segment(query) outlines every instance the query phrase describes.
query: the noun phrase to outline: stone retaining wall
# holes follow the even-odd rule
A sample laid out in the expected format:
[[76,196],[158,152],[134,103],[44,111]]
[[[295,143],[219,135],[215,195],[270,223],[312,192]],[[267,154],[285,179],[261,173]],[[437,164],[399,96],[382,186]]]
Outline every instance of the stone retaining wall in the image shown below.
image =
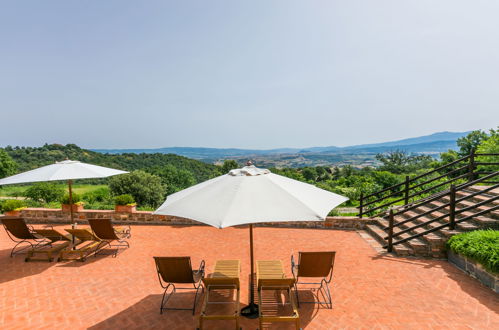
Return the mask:
[[[178,217],[159,215],[154,215],[149,211],[137,211],[133,213],[126,213],[116,212],[112,210],[84,210],[74,214],[76,221],[81,224],[87,224],[87,219],[94,218],[110,218],[117,224],[178,225],[204,225],[204,224],[188,219]],[[348,229],[356,230],[365,228],[366,224],[372,223],[372,219],[352,217],[346,217],[336,216],[334,217],[327,217],[326,221],[296,222],[264,223],[258,224],[258,226],[287,227],[297,228]],[[21,217],[25,218],[28,223],[33,223],[70,224],[70,212],[64,212],[60,209],[32,208],[26,208],[21,211]]]
[[486,286],[492,289],[494,292],[499,293],[499,274],[494,274],[486,270],[482,265],[471,259],[456,253],[452,251],[448,251],[448,261],[455,266],[468,274],[472,277],[476,279]]

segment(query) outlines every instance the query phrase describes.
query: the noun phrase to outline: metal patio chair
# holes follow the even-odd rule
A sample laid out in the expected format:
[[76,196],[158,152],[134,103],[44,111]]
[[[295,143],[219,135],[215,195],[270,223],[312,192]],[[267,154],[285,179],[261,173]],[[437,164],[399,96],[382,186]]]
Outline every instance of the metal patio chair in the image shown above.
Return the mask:
[[[154,257],[158,277],[160,284],[164,290],[160,308],[160,314],[162,314],[164,310],[191,310],[194,316],[197,299],[199,288],[204,293],[204,289],[200,282],[204,276],[205,262],[202,260],[199,267],[196,271],[192,269],[191,261],[190,257]],[[193,306],[192,308],[167,308],[166,305],[168,301],[177,290],[192,290],[195,289],[195,294]],[[176,284],[192,284],[193,288],[187,287],[177,287]],[[171,292],[167,293],[169,288],[171,288]]]
[[[296,264],[294,260],[294,256],[291,256],[291,268],[295,281],[295,290],[298,306],[299,307],[301,303],[316,303],[322,306],[323,305],[331,309],[332,307],[332,300],[329,285],[332,279],[336,251],[325,251],[323,252],[299,252],[298,263]],[[315,285],[319,285],[315,295],[318,301],[304,301],[300,302],[298,295],[298,284]],[[320,282],[299,282],[300,277],[313,278],[321,279]],[[324,299],[322,301],[319,296],[319,291]]]

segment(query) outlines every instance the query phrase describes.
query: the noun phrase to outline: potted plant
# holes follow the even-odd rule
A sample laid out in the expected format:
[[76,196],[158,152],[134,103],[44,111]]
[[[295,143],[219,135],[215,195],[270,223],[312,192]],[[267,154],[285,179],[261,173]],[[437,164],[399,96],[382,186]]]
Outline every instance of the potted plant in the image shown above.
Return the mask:
[[61,207],[63,212],[71,212],[71,206],[74,212],[79,212],[83,211],[84,207],[83,208],[84,203],[82,202],[81,201],[81,197],[77,194],[73,193],[72,196],[73,206],[70,205],[69,194],[65,194],[61,200]]
[[115,197],[114,199],[115,203],[115,212],[121,212],[132,213],[136,211],[136,204],[134,199],[132,195],[127,194],[123,194],[125,195],[120,195]]
[[4,213],[5,216],[19,217],[22,209],[26,208],[25,202],[21,200],[11,199],[9,200],[5,200],[2,204],[2,209]]

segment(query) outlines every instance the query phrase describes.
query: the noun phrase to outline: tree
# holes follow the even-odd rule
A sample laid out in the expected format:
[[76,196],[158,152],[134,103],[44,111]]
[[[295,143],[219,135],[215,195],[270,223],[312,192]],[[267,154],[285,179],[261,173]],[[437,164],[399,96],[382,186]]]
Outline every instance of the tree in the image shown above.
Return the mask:
[[[490,129],[490,136],[487,137],[487,139],[483,140],[477,148],[477,153],[492,154],[499,154],[499,130]],[[480,165],[478,168],[479,171],[499,171],[499,165]],[[497,156],[482,156],[480,159],[481,162],[489,163],[493,163],[498,161]]]
[[0,178],[2,178],[15,174],[17,170],[17,164],[4,149],[0,149]]
[[312,181],[315,182],[317,178],[317,173],[315,169],[307,167],[303,169],[302,172],[303,177],[308,181]]
[[420,169],[429,168],[431,163],[433,162],[433,158],[428,155],[409,155],[403,151],[397,150],[382,154],[378,154],[374,157],[383,164],[379,168],[379,170],[392,172],[396,174],[409,173]]
[[239,168],[240,167],[236,160],[224,160],[224,162],[221,168],[222,175],[223,174],[227,174],[230,170]]
[[152,169],[152,173],[159,176],[166,185],[167,189],[166,193],[169,195],[176,192],[189,187],[196,184],[196,180],[194,176],[190,171],[182,169],[177,168],[172,165],[168,165],[161,167],[157,167]]
[[34,184],[25,191],[25,197],[29,198],[35,201],[41,201],[47,203],[57,201],[63,197],[65,192],[65,187],[59,184],[43,182],[39,182]]
[[109,188],[113,196],[128,194],[132,195],[137,203],[142,206],[146,206],[157,207],[163,202],[166,190],[166,185],[163,184],[160,177],[140,170],[138,170],[130,173],[112,177],[109,181]]
[[477,130],[473,131],[467,135],[462,137],[457,140],[457,144],[460,148],[459,153],[462,156],[468,155],[470,154],[472,150],[476,150],[480,143],[488,138],[488,137],[487,133],[480,130]]

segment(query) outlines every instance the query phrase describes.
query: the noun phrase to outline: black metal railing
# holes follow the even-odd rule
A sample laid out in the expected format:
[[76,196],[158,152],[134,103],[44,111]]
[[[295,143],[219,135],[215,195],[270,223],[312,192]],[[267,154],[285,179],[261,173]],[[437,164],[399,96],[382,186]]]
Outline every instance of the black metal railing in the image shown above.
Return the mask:
[[[388,236],[383,238],[388,241],[384,248],[391,252],[394,246],[448,227],[449,229],[454,230],[457,224],[481,215],[489,213],[499,209],[499,205],[492,204],[494,201],[499,200],[499,195],[489,194],[487,193],[499,188],[499,183],[492,185],[471,193],[467,192],[465,196],[460,198],[456,198],[458,193],[473,185],[482,183],[499,176],[499,171],[486,176],[458,186],[452,185],[448,191],[436,195],[429,199],[417,203],[413,203],[410,207],[394,212],[393,208],[390,209],[388,214],[389,226],[383,229],[388,230]],[[394,217],[422,206],[429,206],[429,203],[436,200],[450,200],[422,213],[417,214],[395,224]],[[433,227],[422,232],[417,233],[405,238],[394,241],[394,239],[399,237],[416,229],[428,226],[430,224],[447,219],[449,220],[444,223]],[[440,211],[441,215],[424,222],[418,223],[410,227],[406,226],[406,224],[437,211]],[[457,209],[456,206],[464,201],[469,200],[478,195],[482,195],[482,200],[469,206]],[[477,210],[479,211],[456,220],[457,215]],[[403,229],[395,233],[393,228],[399,228],[404,225]],[[491,205],[483,210],[482,206]]]
[[[463,180],[470,182],[488,175],[493,174],[499,165],[499,154],[493,153],[482,153],[478,154],[473,151],[468,155],[427,172],[413,177],[406,176],[404,181],[398,184],[389,187],[368,195],[360,194],[358,217],[368,216],[375,217],[384,214],[388,208],[401,202],[405,205],[409,205],[426,199],[431,197],[432,193],[438,190],[445,193],[450,189],[451,185],[458,183]],[[483,157],[492,157],[495,161],[479,161]],[[490,184],[499,183],[496,181],[481,181],[481,183]]]

